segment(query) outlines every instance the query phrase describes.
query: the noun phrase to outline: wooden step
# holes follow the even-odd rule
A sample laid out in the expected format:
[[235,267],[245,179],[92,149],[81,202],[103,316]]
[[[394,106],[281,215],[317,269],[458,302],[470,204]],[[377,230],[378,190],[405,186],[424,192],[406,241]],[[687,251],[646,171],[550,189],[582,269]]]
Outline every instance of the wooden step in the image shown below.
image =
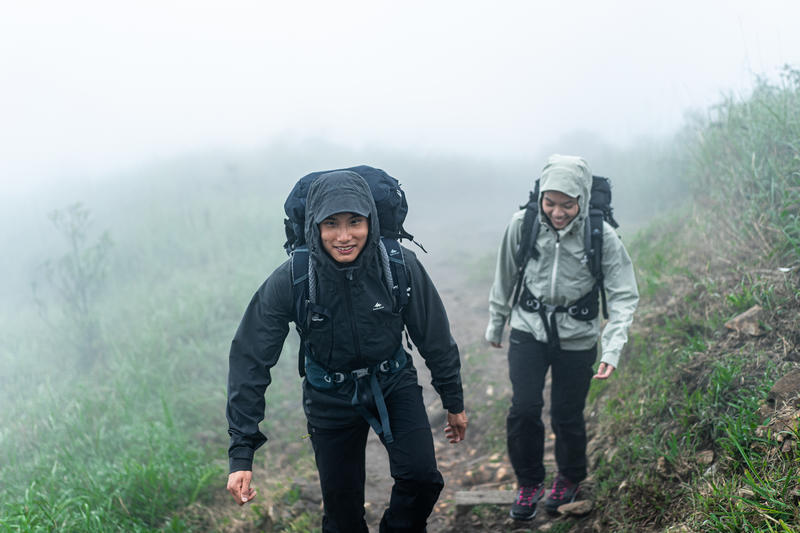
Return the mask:
[[514,500],[516,495],[516,491],[502,490],[471,490],[467,491],[457,491],[455,494],[455,513],[457,518],[462,517],[468,513],[473,506],[486,504],[493,505],[506,505],[510,506]]

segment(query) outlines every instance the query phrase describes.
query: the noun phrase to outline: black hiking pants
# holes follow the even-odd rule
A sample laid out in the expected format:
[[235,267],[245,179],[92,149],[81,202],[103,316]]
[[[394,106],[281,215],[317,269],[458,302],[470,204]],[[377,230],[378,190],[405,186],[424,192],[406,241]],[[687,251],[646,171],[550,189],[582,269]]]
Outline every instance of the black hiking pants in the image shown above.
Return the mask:
[[[385,398],[394,441],[388,445],[381,439],[388,453],[391,473],[394,480],[390,501],[380,523],[380,533],[421,533],[426,531],[426,522],[444,484],[435,459],[432,434],[419,384],[395,389]],[[365,449],[370,426],[364,421],[355,425],[341,428],[321,428],[308,425],[320,479],[324,508],[322,533],[360,533],[368,531],[365,519]]]
[[547,344],[537,341],[531,334],[512,328],[508,356],[510,377],[512,385],[512,402],[507,418],[507,442],[510,459],[520,485],[535,485],[544,480],[545,470],[543,462],[545,430],[541,417],[543,405],[543,391],[547,370],[551,368],[551,426],[555,436],[555,455],[559,472],[573,482],[579,482],[587,476],[586,446],[587,442],[583,411],[593,372],[592,366],[596,358],[597,346],[588,350],[574,351],[548,348]]

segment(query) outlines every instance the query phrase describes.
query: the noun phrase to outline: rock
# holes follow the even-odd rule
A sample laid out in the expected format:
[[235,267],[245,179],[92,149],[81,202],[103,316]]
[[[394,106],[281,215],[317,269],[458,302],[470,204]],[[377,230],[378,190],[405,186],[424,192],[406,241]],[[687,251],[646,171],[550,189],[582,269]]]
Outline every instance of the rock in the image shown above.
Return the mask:
[[782,377],[774,384],[767,396],[767,405],[775,409],[780,409],[787,405],[792,405],[793,407],[800,408],[800,370],[793,370]]
[[796,446],[796,442],[793,440],[786,439],[788,440],[785,440],[780,450],[784,453],[788,453],[792,451]]
[[740,333],[744,333],[756,337],[764,336],[766,332],[762,326],[761,315],[763,310],[759,305],[755,305],[743,313],[737,316],[725,323],[725,327]]
[[494,481],[499,482],[512,478],[511,473],[509,469],[502,465],[496,472],[494,477]]
[[669,464],[664,456],[660,456],[657,461],[656,468],[656,473],[663,477],[668,477],[670,472]]
[[313,504],[320,505],[322,502],[322,495],[319,486],[315,484],[304,484],[299,487],[300,491],[299,498]]
[[584,516],[590,513],[593,507],[592,500],[581,500],[559,506],[558,510],[561,514],[575,516]]
[[714,459],[714,454],[713,450],[704,450],[697,453],[696,458],[697,463],[701,465],[709,465],[713,463]]

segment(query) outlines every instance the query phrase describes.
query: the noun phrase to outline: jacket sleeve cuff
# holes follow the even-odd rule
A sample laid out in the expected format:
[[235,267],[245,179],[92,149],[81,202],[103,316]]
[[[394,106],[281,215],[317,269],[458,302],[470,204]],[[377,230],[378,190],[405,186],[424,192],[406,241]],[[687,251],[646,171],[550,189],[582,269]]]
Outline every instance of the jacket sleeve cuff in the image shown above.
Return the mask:
[[229,474],[237,471],[252,471],[252,459],[229,458]]
[[620,357],[620,351],[610,351],[608,352],[604,352],[601,358],[601,362],[603,362],[612,366],[616,369],[618,365]]
[[441,398],[443,407],[449,412],[453,414],[464,412],[463,390],[460,382],[452,382],[450,383],[434,385]]
[[503,327],[502,325],[498,327],[493,323],[490,322],[488,326],[485,334],[485,338],[488,342],[492,343],[500,343],[502,339]]
[[489,323],[486,327],[486,333],[485,337],[488,342],[494,342],[498,344],[503,340],[503,328],[506,322],[504,317],[493,317],[489,319]]
[[252,471],[252,467],[254,454],[254,450],[244,447],[239,446],[229,451],[229,474],[238,471]]

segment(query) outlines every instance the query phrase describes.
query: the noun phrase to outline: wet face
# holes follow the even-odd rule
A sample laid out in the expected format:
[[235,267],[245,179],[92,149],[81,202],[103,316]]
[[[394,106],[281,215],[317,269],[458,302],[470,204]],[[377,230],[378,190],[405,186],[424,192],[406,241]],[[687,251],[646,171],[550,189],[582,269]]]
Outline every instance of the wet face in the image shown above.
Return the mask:
[[362,251],[367,241],[369,230],[368,218],[352,213],[337,213],[323,220],[319,225],[321,242],[324,250],[336,261],[342,263],[349,263],[354,261]]
[[554,228],[558,230],[565,228],[577,215],[579,211],[578,199],[567,195],[558,191],[544,191],[542,201],[542,210],[549,220]]

